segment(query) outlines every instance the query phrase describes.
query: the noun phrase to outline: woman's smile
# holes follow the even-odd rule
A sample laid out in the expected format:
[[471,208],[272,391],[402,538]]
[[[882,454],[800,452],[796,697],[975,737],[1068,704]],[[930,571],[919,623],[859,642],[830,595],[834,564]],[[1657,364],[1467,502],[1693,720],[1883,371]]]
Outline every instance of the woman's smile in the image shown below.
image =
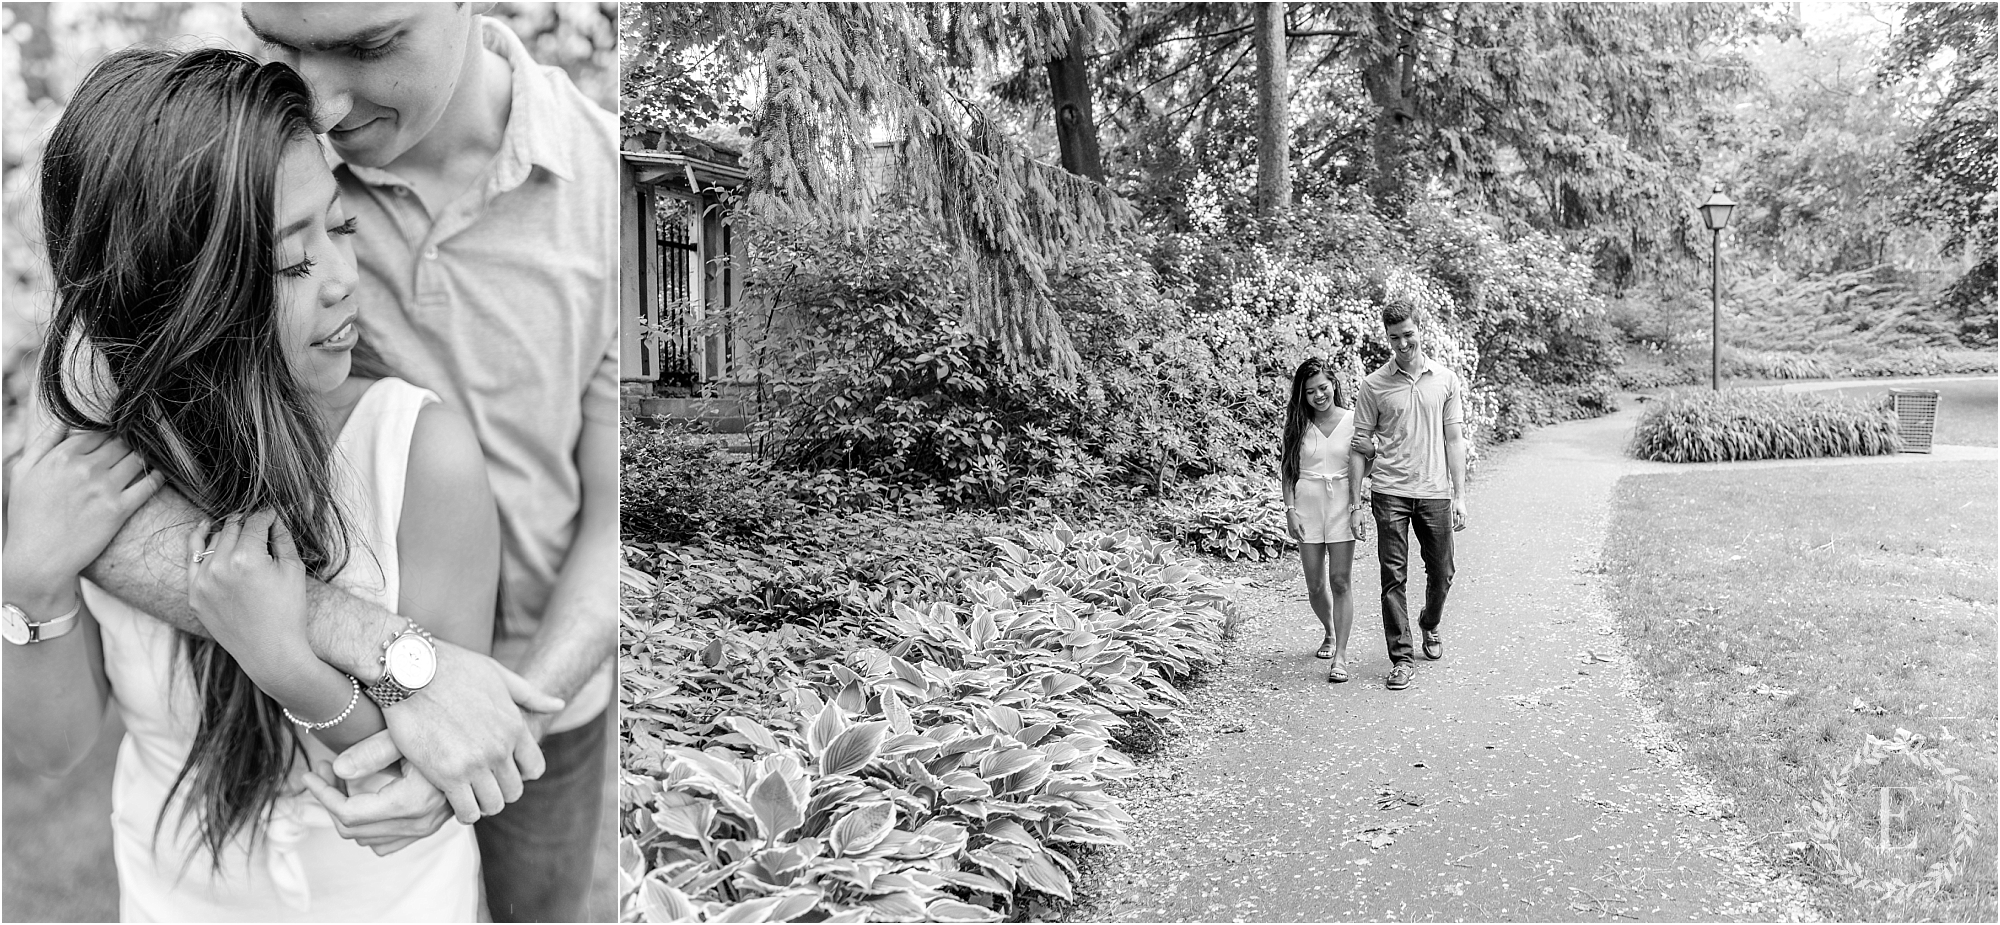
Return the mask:
[[314,349],[342,352],[351,349],[358,340],[358,330],[354,315],[349,315],[340,325],[327,335],[309,344]]

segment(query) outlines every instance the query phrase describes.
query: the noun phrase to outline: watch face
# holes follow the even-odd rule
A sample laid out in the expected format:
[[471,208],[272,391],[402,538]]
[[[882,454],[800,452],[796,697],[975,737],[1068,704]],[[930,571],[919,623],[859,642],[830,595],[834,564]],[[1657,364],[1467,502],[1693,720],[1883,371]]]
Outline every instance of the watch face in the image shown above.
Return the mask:
[[24,612],[13,605],[0,606],[0,635],[6,642],[18,645],[26,645],[31,637],[30,629]]
[[428,641],[419,636],[403,635],[394,640],[387,649],[385,666],[388,677],[404,688],[415,691],[426,686],[434,676],[436,668],[435,651]]

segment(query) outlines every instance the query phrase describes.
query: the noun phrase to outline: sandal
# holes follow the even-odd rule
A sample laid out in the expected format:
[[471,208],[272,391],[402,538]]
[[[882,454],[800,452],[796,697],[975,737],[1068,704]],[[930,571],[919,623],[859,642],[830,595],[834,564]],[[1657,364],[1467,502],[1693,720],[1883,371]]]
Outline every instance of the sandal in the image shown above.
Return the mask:
[[1329,671],[1327,680],[1332,683],[1339,683],[1348,681],[1350,677],[1348,668],[1344,660],[1334,663]]
[[1322,645],[1315,653],[1315,658],[1320,659],[1329,659],[1333,657],[1334,644],[1333,640],[1329,639],[1324,641]]

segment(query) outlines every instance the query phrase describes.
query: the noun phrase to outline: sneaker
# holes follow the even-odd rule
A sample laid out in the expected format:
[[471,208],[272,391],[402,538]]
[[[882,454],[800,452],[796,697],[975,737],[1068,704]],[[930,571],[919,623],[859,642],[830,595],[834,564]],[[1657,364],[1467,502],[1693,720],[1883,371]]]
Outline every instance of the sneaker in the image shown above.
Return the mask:
[[1402,690],[1409,686],[1415,674],[1414,666],[1407,662],[1399,662],[1392,666],[1386,680],[1386,688],[1390,690]]
[[1425,658],[1432,660],[1441,659],[1443,650],[1440,636],[1438,632],[1434,630],[1422,632],[1422,651]]

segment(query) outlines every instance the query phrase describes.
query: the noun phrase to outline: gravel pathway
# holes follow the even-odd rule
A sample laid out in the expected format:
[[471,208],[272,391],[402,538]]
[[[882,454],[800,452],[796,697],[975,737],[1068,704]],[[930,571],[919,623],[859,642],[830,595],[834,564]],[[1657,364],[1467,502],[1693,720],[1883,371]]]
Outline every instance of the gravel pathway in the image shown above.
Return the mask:
[[[1074,908],[1046,911],[1074,921],[1626,920],[1811,919],[1808,889],[1763,861],[1724,800],[1684,761],[1642,700],[1602,591],[1598,567],[1612,487],[1623,474],[1675,467],[1635,462],[1618,452],[1638,412],[1547,428],[1499,449],[1483,463],[1470,495],[1471,528],[1460,535],[1458,575],[1443,626],[1445,659],[1423,661],[1411,689],[1387,692],[1375,559],[1357,556],[1351,683],[1328,684],[1296,559],[1233,570],[1246,620],[1222,666],[1197,693],[1179,735],[1142,763],[1145,775],[1123,791],[1135,818],[1132,849],[1101,853],[1088,863],[1090,891]],[[1422,596],[1421,564],[1412,562],[1412,614]]]

